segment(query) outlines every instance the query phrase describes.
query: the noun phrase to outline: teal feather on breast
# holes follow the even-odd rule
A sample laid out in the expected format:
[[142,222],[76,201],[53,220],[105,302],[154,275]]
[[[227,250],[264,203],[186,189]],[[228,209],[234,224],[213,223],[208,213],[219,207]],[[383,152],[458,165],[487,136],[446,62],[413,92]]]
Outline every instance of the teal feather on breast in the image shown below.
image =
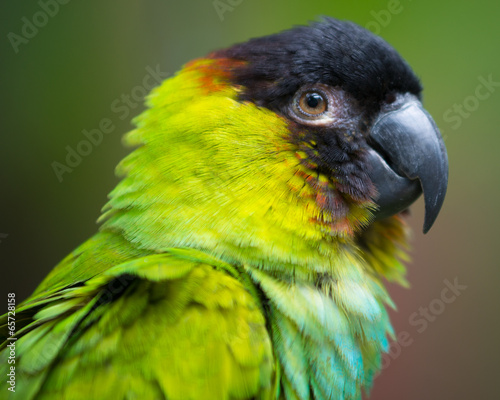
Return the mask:
[[[252,278],[268,300],[267,305],[273,343],[282,373],[281,387],[287,399],[333,399],[350,400],[361,399],[362,389],[370,389],[375,372],[380,368],[381,353],[388,350],[387,334],[392,334],[392,329],[383,303],[389,301],[387,294],[375,277],[365,274],[361,282],[358,274],[346,274],[342,280],[325,277],[320,283],[316,282],[276,279],[269,273],[251,268],[249,272]],[[359,265],[353,265],[351,271],[359,269]]]

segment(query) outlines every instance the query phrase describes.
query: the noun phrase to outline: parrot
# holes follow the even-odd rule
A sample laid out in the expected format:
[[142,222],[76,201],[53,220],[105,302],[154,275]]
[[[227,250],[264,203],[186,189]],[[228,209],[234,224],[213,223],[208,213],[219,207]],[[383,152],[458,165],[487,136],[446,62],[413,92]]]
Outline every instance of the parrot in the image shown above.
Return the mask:
[[395,334],[387,311],[394,306],[385,284],[409,285],[405,277],[409,251],[409,208],[422,194],[425,205],[424,234],[433,226],[445,199],[448,176],[448,159],[444,141],[434,120],[422,105],[422,84],[407,62],[387,41],[353,22],[324,17],[312,22],[211,52],[189,62],[148,94],[145,111],[133,119],[134,129],[124,136],[124,144],[132,149],[115,170],[120,179],[100,214],[98,232],[62,260],[48,275],[28,299],[15,305],[15,313],[1,316],[0,369],[4,381],[15,372],[15,383],[2,388],[0,399],[44,400],[132,399],[205,400],[282,399],[355,400],[368,395]]

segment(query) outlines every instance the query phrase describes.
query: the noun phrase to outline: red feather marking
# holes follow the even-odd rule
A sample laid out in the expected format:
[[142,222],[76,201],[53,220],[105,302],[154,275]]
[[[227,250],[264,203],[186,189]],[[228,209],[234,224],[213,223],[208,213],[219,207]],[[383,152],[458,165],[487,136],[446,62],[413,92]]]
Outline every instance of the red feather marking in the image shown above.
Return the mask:
[[209,59],[206,58],[202,59],[196,59],[186,64],[185,69],[188,70],[195,70],[201,73],[200,79],[201,87],[207,91],[207,93],[220,91],[232,86],[236,86],[231,84],[232,71],[236,68],[246,64],[242,61],[224,58],[220,59]]

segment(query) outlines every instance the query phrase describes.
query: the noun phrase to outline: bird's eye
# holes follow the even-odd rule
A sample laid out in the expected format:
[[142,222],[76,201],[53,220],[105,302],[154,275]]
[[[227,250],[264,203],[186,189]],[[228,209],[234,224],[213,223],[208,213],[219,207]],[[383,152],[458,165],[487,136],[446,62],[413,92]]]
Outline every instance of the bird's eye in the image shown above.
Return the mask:
[[299,89],[295,94],[289,108],[290,115],[295,119],[302,123],[310,125],[322,125],[330,123],[337,111],[338,103],[334,89],[327,85],[316,83],[318,84],[307,85]]
[[315,91],[306,92],[301,95],[299,99],[298,106],[302,112],[307,115],[314,116],[324,113],[327,109],[328,104],[326,99],[323,94]]

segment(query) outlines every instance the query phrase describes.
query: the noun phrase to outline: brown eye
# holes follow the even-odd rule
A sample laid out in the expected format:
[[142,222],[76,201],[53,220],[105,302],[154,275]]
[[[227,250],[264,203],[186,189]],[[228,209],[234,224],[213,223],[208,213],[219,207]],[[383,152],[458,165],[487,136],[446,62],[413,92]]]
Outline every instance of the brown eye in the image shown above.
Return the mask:
[[301,111],[308,115],[315,116],[321,114],[327,110],[327,100],[324,95],[318,92],[306,92],[301,95],[299,100],[298,105]]
[[326,126],[330,124],[338,118],[338,113],[341,106],[342,91],[320,83],[306,85],[302,87],[295,93],[288,106],[288,113],[293,119],[303,124],[314,126]]

